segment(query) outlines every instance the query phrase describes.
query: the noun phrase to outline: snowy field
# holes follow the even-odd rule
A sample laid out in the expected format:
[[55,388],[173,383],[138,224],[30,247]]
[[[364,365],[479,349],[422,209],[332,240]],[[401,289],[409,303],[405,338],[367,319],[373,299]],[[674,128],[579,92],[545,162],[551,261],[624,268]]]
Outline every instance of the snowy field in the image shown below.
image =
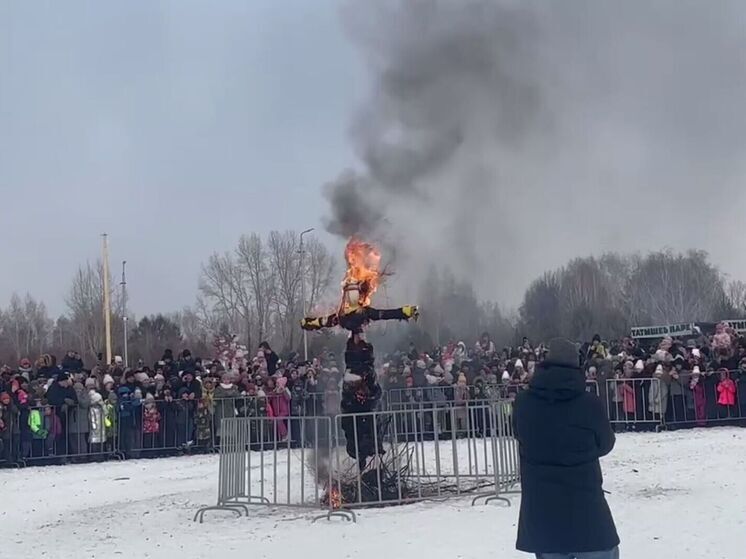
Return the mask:
[[[133,557],[142,558],[234,558],[375,559],[398,557],[505,559],[529,557],[514,550],[519,497],[509,509],[498,503],[471,507],[469,499],[360,512],[357,525],[341,521],[310,523],[310,515],[286,510],[253,509],[250,518],[237,518],[229,513],[208,513],[204,525],[191,522],[198,507],[215,503],[217,482],[217,456],[202,456],[0,471],[0,559]],[[603,462],[609,501],[622,539],[622,557],[640,559],[746,559],[746,429],[721,428],[656,434],[625,434],[618,437],[616,449]]]

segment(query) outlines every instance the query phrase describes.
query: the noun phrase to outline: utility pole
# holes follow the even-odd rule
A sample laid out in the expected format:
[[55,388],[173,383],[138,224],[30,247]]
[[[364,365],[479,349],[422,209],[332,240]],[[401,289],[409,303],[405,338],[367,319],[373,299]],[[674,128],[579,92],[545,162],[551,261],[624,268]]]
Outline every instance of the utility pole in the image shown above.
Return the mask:
[[123,354],[125,368],[128,368],[128,327],[127,304],[126,279],[126,267],[127,261],[122,261],[122,280],[120,284],[121,285],[122,301],[123,327],[124,334],[123,335],[123,340],[124,356]]
[[[302,308],[304,318],[307,314],[306,293],[305,287],[306,281],[304,265],[304,257],[305,253],[304,242],[304,235],[313,232],[315,228],[310,228],[300,233],[300,245],[299,249],[300,259],[300,263]],[[307,331],[303,329],[304,355],[304,360],[308,362],[308,348]]]
[[107,365],[111,363],[112,355],[111,324],[111,304],[110,297],[109,274],[108,236],[105,232],[102,236],[103,240],[102,254],[103,258],[103,306],[105,329],[106,358]]

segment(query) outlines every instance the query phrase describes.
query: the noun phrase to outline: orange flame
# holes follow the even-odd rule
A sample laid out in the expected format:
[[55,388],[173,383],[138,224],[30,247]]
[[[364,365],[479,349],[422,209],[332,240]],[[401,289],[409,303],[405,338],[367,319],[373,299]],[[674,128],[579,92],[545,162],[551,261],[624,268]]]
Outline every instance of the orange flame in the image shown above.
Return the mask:
[[342,504],[342,497],[340,491],[336,487],[332,487],[329,492],[329,501],[332,509],[337,510],[341,508]]
[[352,237],[348,242],[345,251],[345,257],[347,264],[347,270],[343,282],[343,286],[353,283],[359,284],[360,295],[359,304],[363,306],[369,306],[373,295],[376,291],[380,283],[382,273],[379,269],[381,258],[380,251],[373,245]]

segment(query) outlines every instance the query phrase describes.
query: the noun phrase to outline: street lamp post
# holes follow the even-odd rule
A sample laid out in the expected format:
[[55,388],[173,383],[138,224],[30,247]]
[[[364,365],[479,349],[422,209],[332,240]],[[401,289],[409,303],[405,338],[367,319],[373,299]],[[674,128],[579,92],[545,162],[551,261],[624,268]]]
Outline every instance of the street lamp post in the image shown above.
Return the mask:
[[123,325],[123,333],[124,341],[123,339],[124,365],[126,369],[128,366],[128,328],[127,305],[126,280],[126,267],[127,261],[122,261],[122,280],[120,284],[122,292],[122,303]]
[[[300,245],[299,249],[300,259],[301,289],[303,317],[307,315],[306,293],[305,286],[306,282],[304,264],[304,257],[305,253],[304,244],[304,235],[313,232],[315,228],[310,228],[303,231],[300,235]],[[303,330],[304,354],[304,360],[308,362],[308,348],[307,331]]]

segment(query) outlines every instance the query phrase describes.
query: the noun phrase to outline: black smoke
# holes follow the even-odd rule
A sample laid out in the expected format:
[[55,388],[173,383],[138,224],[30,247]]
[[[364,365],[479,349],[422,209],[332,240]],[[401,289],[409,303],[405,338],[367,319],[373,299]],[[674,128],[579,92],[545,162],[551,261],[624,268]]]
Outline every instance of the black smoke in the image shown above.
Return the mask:
[[[448,265],[460,278],[469,278],[481,295],[515,303],[531,277],[572,257],[605,250],[651,250],[665,246],[708,249],[719,264],[729,257],[716,235],[703,234],[725,219],[739,219],[732,204],[745,201],[741,172],[744,148],[746,73],[743,55],[746,39],[740,26],[746,7],[736,2],[709,3],[677,0],[651,2],[431,0],[365,1],[346,3],[342,18],[351,38],[360,48],[371,75],[371,94],[353,119],[349,133],[360,162],[358,171],[347,171],[326,187],[331,209],[326,228],[339,236],[358,234],[379,238],[398,250],[397,271],[415,277],[431,262]],[[717,234],[734,235],[737,229],[722,226]]]

